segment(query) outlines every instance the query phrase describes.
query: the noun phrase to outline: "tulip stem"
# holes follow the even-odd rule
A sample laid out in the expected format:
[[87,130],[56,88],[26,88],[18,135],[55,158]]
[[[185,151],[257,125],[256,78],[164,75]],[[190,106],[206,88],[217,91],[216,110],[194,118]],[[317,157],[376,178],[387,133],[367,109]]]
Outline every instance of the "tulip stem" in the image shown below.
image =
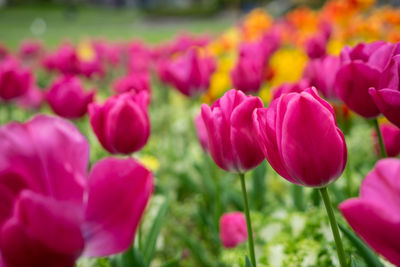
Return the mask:
[[383,139],[381,131],[379,125],[378,120],[376,118],[372,121],[374,121],[374,125],[376,129],[377,134],[379,142],[380,150],[382,159],[387,157],[387,153],[385,148]]
[[256,267],[256,261],[254,247],[253,233],[252,228],[250,214],[247,193],[245,181],[245,174],[243,173],[239,173],[239,178],[240,176],[242,190],[244,203],[244,207],[246,219],[247,232],[248,236],[248,242],[251,262],[253,267]]
[[339,260],[340,264],[341,267],[343,267],[347,266],[346,263],[345,255],[342,243],[334,213],[333,211],[331,202],[326,187],[324,187],[319,189],[320,192],[327,212],[331,227],[335,242]]

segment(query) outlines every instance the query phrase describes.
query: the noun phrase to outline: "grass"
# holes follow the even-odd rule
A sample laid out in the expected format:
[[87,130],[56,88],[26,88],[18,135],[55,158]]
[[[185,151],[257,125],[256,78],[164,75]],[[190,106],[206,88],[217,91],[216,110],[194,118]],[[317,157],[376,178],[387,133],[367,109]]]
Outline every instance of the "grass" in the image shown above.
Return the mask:
[[[0,42],[4,43],[11,48],[16,48],[21,40],[28,38],[41,38],[49,47],[54,47],[64,40],[68,40],[77,41],[86,37],[99,37],[111,40],[127,40],[136,38],[140,38],[147,42],[154,43],[169,39],[177,33],[182,32],[217,34],[232,25],[236,18],[227,16],[215,16],[204,18],[151,18],[147,17],[135,9],[116,9],[93,7],[81,7],[74,13],[69,13],[66,8],[58,7],[9,7],[0,9]],[[46,25],[46,29],[41,35],[34,35],[31,30],[33,22],[38,19],[44,21]]]

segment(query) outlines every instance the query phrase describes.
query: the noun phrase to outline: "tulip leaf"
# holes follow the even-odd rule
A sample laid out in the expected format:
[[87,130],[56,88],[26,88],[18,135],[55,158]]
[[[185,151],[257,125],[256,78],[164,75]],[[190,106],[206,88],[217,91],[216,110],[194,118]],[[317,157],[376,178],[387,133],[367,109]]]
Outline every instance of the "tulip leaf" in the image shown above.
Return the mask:
[[111,266],[116,267],[129,267],[133,266],[138,267],[146,267],[146,264],[145,264],[141,254],[140,253],[136,248],[132,246],[128,250],[123,253],[111,258],[110,262]]
[[384,266],[380,261],[373,251],[360,239],[356,236],[356,234],[344,226],[339,223],[338,224],[340,229],[344,235],[356,248],[362,258],[364,259],[368,266],[380,267],[384,267]]
[[246,254],[245,256],[245,267],[253,267],[253,266],[248,256]]
[[156,242],[161,230],[162,225],[164,221],[169,205],[169,199],[166,199],[159,209],[158,212],[157,216],[156,216],[150,229],[147,237],[142,251],[144,260],[147,264],[148,265],[150,265],[153,256],[155,251]]
[[176,257],[170,260],[162,265],[160,266],[163,267],[179,267],[180,265],[180,258],[181,257],[177,256]]

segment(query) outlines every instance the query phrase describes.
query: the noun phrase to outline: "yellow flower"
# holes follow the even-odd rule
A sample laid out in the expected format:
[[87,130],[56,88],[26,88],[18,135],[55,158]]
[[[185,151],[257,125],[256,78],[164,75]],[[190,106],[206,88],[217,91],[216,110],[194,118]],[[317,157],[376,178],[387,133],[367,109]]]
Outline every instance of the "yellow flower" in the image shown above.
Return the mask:
[[77,54],[79,59],[83,61],[89,62],[94,60],[95,58],[95,52],[90,42],[88,41],[82,41],[84,42],[80,42],[77,47]]
[[145,167],[154,172],[155,172],[159,169],[160,165],[158,159],[152,156],[148,155],[144,155],[139,158],[140,163],[144,165]]
[[254,40],[258,38],[270,28],[273,22],[273,18],[265,11],[261,9],[256,9],[254,10],[248,14],[243,23],[243,39],[246,40]]

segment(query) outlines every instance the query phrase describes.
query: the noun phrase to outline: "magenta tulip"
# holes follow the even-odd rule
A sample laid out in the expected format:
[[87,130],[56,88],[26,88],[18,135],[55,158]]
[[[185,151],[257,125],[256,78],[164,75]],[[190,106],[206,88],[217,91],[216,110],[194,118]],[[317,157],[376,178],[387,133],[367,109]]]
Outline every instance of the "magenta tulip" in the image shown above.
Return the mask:
[[321,188],[325,187],[337,179],[342,173],[345,167],[347,158],[347,151],[344,136],[337,125],[332,107],[324,100],[320,98],[315,88],[310,88],[300,93],[285,94],[271,103],[269,108],[258,108],[253,115],[253,121],[257,138],[266,158],[277,173],[289,181],[298,185]]
[[32,73],[28,70],[24,68],[20,65],[18,61],[12,58],[7,58],[0,62],[0,99],[7,101],[14,99],[23,95],[27,93],[29,89],[33,86],[34,80]]
[[387,43],[382,41],[378,41],[368,44],[361,43],[353,48],[346,47],[342,50],[341,57],[341,62],[342,66],[338,70],[336,78],[336,83],[337,93],[340,99],[346,103],[351,110],[366,118],[373,118],[380,114],[380,112],[376,104],[375,104],[368,91],[370,87],[378,88],[383,71],[389,62],[392,56],[399,52],[394,44]]
[[259,165],[263,160],[263,154],[254,136],[254,132],[252,124],[252,114],[255,109],[263,107],[263,104],[260,98],[251,96],[246,96],[243,92],[233,89],[227,92],[210,107],[204,103],[201,108],[201,115],[205,125],[207,132],[208,145],[210,153],[216,164],[221,168],[227,171],[234,172],[243,173]]
[[331,100],[335,100],[338,98],[337,96],[335,84],[336,74],[340,66],[340,61],[339,57],[327,55],[327,56],[320,58],[311,60],[306,67],[304,72],[303,77],[310,81],[310,85],[316,87],[322,94],[326,99]]
[[89,92],[85,92],[79,79],[80,78],[69,76],[64,76],[56,80],[50,87],[46,94],[46,98],[53,111],[58,115],[67,118],[80,118],[86,114],[88,105],[93,101],[94,96],[95,92],[93,91]]
[[78,256],[101,257],[124,251],[131,246],[137,226],[153,189],[153,179],[151,173],[133,159],[120,159],[106,158],[95,164],[88,177],[87,172],[89,161],[89,144],[73,124],[60,118],[40,115],[25,123],[10,123],[0,128],[0,198],[2,204],[0,210],[0,243],[1,263],[7,266],[73,266]]
[[362,183],[360,191],[360,197],[347,200],[340,204],[339,208],[347,221],[357,234],[370,246],[376,251],[396,266],[400,266],[400,185],[399,181],[400,173],[400,159],[383,159],[378,162],[375,167],[366,177]]
[[150,78],[148,73],[144,72],[139,72],[141,73],[132,73],[115,81],[113,88],[115,92],[121,94],[121,93],[125,93],[131,91],[138,93],[142,91],[145,91],[150,94]]
[[310,87],[310,83],[308,79],[301,79],[297,82],[293,83],[284,83],[278,87],[273,89],[272,88],[273,94],[272,98],[273,100],[279,98],[281,95],[291,93],[299,93]]
[[37,58],[43,53],[44,49],[43,43],[41,41],[37,40],[25,40],[25,41],[21,43],[19,50],[19,54],[22,59],[33,59]]
[[149,102],[149,96],[147,92],[140,92],[138,95],[133,92],[129,92],[109,98],[102,106],[96,103],[89,105],[89,112],[90,120],[93,130],[102,146],[109,152],[113,154],[130,154],[141,149],[146,144],[150,134],[150,123],[147,110]]
[[203,119],[201,116],[201,114],[200,114],[195,118],[194,122],[197,134],[198,139],[204,151],[208,151],[208,137],[207,130],[204,123]]
[[245,216],[240,212],[233,212],[229,213],[224,213],[220,219],[220,238],[224,247],[227,248],[233,248],[243,242],[247,240],[247,232]]
[[396,46],[399,51],[399,55],[394,56],[389,64],[383,73],[380,84],[378,88],[370,88],[369,92],[378,108],[388,120],[399,127],[400,127],[400,43]]
[[31,87],[26,94],[21,97],[17,99],[17,104],[21,107],[25,109],[37,110],[40,108],[44,101],[44,94],[42,90],[36,87]]
[[[385,123],[380,125],[380,128],[383,139],[383,142],[386,150],[387,156],[391,157],[395,157],[400,154],[400,129],[397,127],[389,123]],[[381,155],[378,139],[376,131],[374,129],[372,136],[373,137],[375,146],[374,147],[376,152],[378,156]]]
[[322,33],[318,33],[310,38],[305,42],[305,50],[307,54],[310,59],[315,59],[323,57],[326,55],[326,48],[328,40],[326,34]]
[[201,57],[197,51],[191,48],[188,52],[176,59],[168,62],[164,67],[165,74],[163,74],[164,79],[178,90],[183,94],[187,96],[191,96],[200,94],[208,89],[211,76],[215,69],[216,68],[214,59],[210,57]]

